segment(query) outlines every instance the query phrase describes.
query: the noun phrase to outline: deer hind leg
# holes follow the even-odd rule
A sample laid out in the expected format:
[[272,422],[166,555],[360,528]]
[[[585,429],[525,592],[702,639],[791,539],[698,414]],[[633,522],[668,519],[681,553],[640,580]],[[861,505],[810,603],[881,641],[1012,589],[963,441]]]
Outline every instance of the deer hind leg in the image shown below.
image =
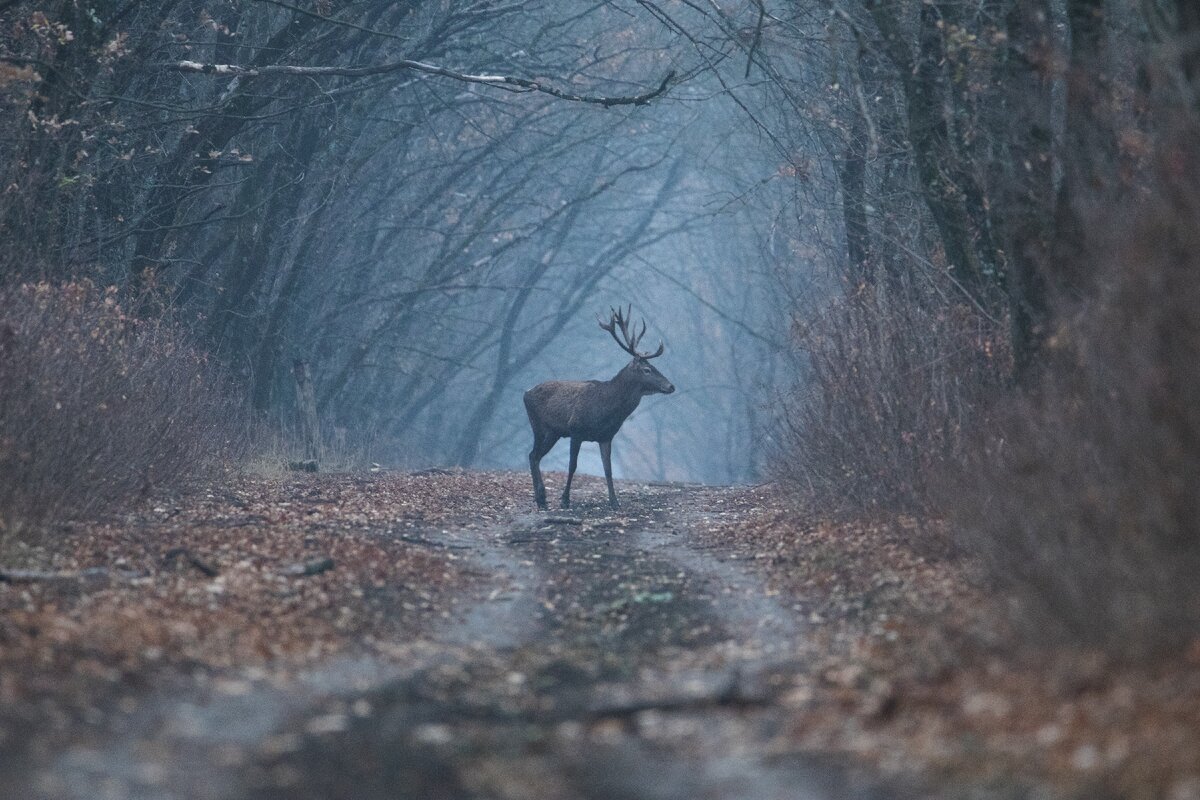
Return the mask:
[[619,505],[613,484],[611,464],[611,454],[612,442],[609,440],[599,444],[608,491],[610,508],[617,509]]
[[557,442],[557,438],[535,430],[535,439],[533,447],[529,455],[529,460],[534,489],[535,501],[538,508],[544,511],[547,507],[545,488],[540,469],[540,461]]
[[573,437],[570,441],[570,454],[568,474],[561,501],[561,507],[565,509],[570,507],[570,491],[572,479],[577,466],[578,456],[582,440]]

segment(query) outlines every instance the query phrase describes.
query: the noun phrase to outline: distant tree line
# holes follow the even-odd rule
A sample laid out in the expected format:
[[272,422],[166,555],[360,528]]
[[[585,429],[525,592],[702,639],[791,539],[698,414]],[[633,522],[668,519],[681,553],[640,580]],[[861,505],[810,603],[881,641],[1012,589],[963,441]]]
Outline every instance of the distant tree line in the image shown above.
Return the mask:
[[796,303],[795,341],[802,350],[800,380],[784,411],[778,473],[815,512],[867,514],[905,510],[946,523],[922,545],[977,557],[989,589],[1006,591],[1020,627],[1038,639],[1083,641],[1125,657],[1178,652],[1200,633],[1200,600],[1191,580],[1200,566],[1200,413],[1194,400],[1200,380],[1200,331],[1195,322],[1200,296],[1200,70],[1200,11],[1195,3],[1171,0],[1128,3],[1105,0],[830,0],[811,4],[743,4],[739,17],[707,14],[739,43],[747,74],[761,73],[777,102],[760,108],[763,127],[791,154],[798,183],[823,183],[841,217],[828,221],[836,255],[826,261],[840,290]]
[[[186,350],[186,364],[220,363],[255,416],[276,431],[294,425],[293,362],[311,363],[313,396],[328,444],[368,441],[389,464],[516,465],[529,443],[519,392],[546,377],[607,377],[621,361],[592,318],[613,303],[632,301],[668,342],[661,366],[680,391],[631,418],[617,470],[646,477],[744,481],[770,473],[818,514],[911,512],[950,520],[993,577],[1079,637],[1135,652],[1181,641],[1200,618],[1186,580],[1200,567],[1194,475],[1200,474],[1197,297],[1200,11],[1187,0],[871,0],[587,1],[130,0],[0,0],[0,265],[10,299],[43,298],[27,315],[0,316],[0,368],[56,351],[22,338],[24,330],[50,331],[82,306],[112,330],[104,356],[120,362],[137,320],[165,313],[190,336],[186,348],[171,327],[137,345],[138,364]],[[1095,615],[1088,586],[1110,586],[1111,606]],[[39,393],[0,400],[45,416]],[[45,397],[75,384],[52,374]]]
[[0,268],[11,280],[89,278],[141,295],[156,289],[245,388],[248,405],[264,419],[290,425],[293,404],[292,363],[297,358],[312,362],[317,403],[329,435],[387,442],[381,457],[405,462],[496,463],[496,416],[520,413],[518,379],[572,325],[615,302],[642,299],[630,278],[637,259],[698,221],[663,213],[680,191],[688,169],[671,144],[677,133],[650,104],[683,79],[669,32],[624,8],[539,2],[243,2],[5,2],[0,9],[1,231]]

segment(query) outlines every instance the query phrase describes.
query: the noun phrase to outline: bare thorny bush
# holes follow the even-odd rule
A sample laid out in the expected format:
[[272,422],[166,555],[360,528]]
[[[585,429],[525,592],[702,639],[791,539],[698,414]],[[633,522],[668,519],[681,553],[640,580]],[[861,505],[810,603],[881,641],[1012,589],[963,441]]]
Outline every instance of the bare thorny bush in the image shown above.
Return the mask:
[[225,386],[221,371],[191,344],[167,311],[143,300],[137,317],[128,314],[115,289],[103,289],[87,281],[62,284],[29,284],[0,288],[0,540],[18,535],[25,539],[61,520],[108,511],[159,488],[168,487],[219,468],[225,458],[236,455],[242,440],[241,416]]
[[1079,296],[1062,304],[1061,322],[1050,340],[1039,386],[1006,404],[995,429],[942,496],[964,543],[982,558],[991,577],[1015,599],[1015,619],[1040,638],[1070,639],[1126,657],[1141,657],[1182,647],[1200,633],[1200,593],[1195,590],[1200,567],[1200,238],[1200,136],[1195,128],[1165,148],[1149,197],[1100,210],[1087,224],[1086,251],[1079,254],[1094,282]]
[[825,514],[889,511],[929,512],[927,477],[962,458],[983,400],[996,389],[1008,365],[1001,325],[979,314],[967,303],[940,305],[912,291],[890,298],[873,288],[862,288],[832,302],[819,316],[798,328],[797,337],[808,367],[803,384],[783,414],[785,456],[776,463],[779,477],[800,490],[811,510]]
[[955,545],[978,559],[986,583],[1008,599],[1013,621],[1035,642],[1069,642],[1102,649],[1118,657],[1143,658],[1184,646],[1200,634],[1200,490],[1200,127],[1170,141],[1138,199],[1102,206],[1083,221],[1082,251],[1074,255],[1088,281],[1057,298],[1054,331],[1045,344],[1041,369],[1022,385],[1012,383],[1004,327],[959,307],[883,300],[865,291],[838,300],[799,333],[810,371],[785,413],[786,447],[778,471],[818,513],[911,512],[947,520]]

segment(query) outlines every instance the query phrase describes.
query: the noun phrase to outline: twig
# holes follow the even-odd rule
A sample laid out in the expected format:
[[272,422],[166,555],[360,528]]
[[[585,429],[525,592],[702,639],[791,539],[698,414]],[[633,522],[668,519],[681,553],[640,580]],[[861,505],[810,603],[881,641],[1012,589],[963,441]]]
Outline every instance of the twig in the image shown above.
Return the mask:
[[93,567],[76,572],[56,572],[36,570],[15,569],[11,570],[0,569],[0,583],[40,583],[69,582],[118,578],[126,580],[133,580],[145,577],[146,573],[126,570],[114,570],[104,567]]
[[409,38],[392,33],[359,25],[343,20],[337,19],[311,11],[307,10],[296,5],[278,0],[255,0],[255,2],[266,3],[287,9],[301,15],[323,21],[327,23],[340,26],[370,34],[400,41],[407,42]]
[[182,547],[169,549],[163,556],[164,565],[170,566],[180,559],[207,577],[216,577],[220,574],[218,568],[203,560],[186,548]]
[[668,697],[656,700],[650,699],[632,701],[625,703],[606,706],[598,706],[587,709],[586,716],[593,719],[635,716],[640,713],[648,711],[692,711],[716,707],[725,708],[745,708],[766,706],[771,703],[772,698],[764,694],[748,694],[738,691],[736,687],[730,687],[718,693],[700,695]]
[[445,543],[432,540],[422,537],[404,534],[399,534],[395,537],[404,542],[433,548],[448,549],[470,549],[470,545]]
[[14,569],[16,570],[0,570],[0,582],[13,583],[24,583],[70,581],[75,581],[81,579],[82,573],[54,572],[35,570]]
[[414,471],[408,474],[414,477],[452,475],[456,473],[452,470],[439,467],[433,467]]
[[754,35],[747,56],[747,60],[744,77],[748,79],[750,76],[752,66],[756,52],[760,44],[766,15],[766,9],[763,0],[755,0],[755,4],[758,9],[758,17]]

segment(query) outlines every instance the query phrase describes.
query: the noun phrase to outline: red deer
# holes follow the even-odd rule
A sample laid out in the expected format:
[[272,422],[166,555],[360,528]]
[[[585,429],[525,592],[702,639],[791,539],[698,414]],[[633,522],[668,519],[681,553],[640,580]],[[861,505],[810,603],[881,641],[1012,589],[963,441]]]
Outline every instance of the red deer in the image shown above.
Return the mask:
[[539,509],[546,510],[546,494],[540,468],[540,461],[562,437],[570,437],[569,471],[561,502],[563,508],[569,508],[571,481],[575,472],[581,443],[588,441],[599,443],[611,508],[618,508],[611,472],[611,447],[613,437],[639,404],[644,395],[658,393],[671,394],[676,387],[648,361],[663,354],[665,345],[661,342],[653,354],[638,353],[637,346],[647,330],[644,319],[639,334],[636,324],[629,328],[629,311],[613,310],[607,324],[600,318],[600,327],[609,333],[621,348],[633,356],[632,360],[609,381],[550,381],[539,384],[524,394],[524,402],[534,435],[534,442],[529,458],[536,502]]

